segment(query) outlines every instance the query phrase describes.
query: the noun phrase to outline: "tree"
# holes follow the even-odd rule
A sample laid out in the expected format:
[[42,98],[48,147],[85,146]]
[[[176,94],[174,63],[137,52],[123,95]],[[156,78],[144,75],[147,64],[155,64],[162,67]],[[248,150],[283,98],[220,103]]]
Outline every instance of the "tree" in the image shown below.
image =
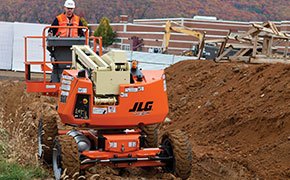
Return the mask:
[[82,22],[83,26],[84,26],[88,27],[88,23],[84,17],[80,17],[80,21]]
[[88,27],[88,22],[85,18],[85,14],[84,10],[79,10],[77,14],[79,15],[80,19],[81,23],[82,21],[83,26],[84,26]]
[[109,19],[105,17],[101,18],[99,25],[96,29],[94,33],[94,36],[101,36],[102,38],[103,45],[104,47],[108,47],[110,45],[114,42],[114,39],[116,35],[116,33],[115,33],[110,25]]

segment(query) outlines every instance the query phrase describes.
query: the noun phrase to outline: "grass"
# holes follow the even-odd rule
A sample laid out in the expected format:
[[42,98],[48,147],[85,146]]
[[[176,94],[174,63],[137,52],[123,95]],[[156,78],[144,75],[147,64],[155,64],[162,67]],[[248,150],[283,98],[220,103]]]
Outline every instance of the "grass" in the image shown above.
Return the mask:
[[[17,180],[46,179],[49,177],[49,173],[43,169],[40,166],[35,155],[37,151],[37,134],[34,132],[37,132],[37,123],[38,119],[37,113],[39,110],[39,106],[36,104],[31,104],[34,102],[31,97],[25,94],[21,95],[20,93],[20,98],[18,98],[12,103],[0,97],[0,180]],[[14,86],[8,87],[11,88],[15,88]],[[28,109],[27,104],[30,104]]]
[[8,162],[3,159],[0,159],[0,180],[24,180],[39,179],[43,179],[49,176],[48,175],[43,169],[42,169],[38,167],[24,167],[18,164],[12,162]]
[[[4,158],[7,154],[10,154],[7,152],[7,148],[6,144],[8,141],[8,134],[4,129],[0,128],[0,138],[1,136],[0,143],[0,160]],[[1,175],[1,170],[0,173]]]
[[[8,158],[10,153],[8,152],[8,148],[7,146],[8,142],[9,142],[7,138],[3,138],[2,141],[0,138],[0,180],[23,180],[40,179],[44,179],[48,177],[48,173],[47,172],[36,165],[23,166],[12,160]],[[4,131],[0,129],[0,133],[3,137],[7,137],[5,131]]]

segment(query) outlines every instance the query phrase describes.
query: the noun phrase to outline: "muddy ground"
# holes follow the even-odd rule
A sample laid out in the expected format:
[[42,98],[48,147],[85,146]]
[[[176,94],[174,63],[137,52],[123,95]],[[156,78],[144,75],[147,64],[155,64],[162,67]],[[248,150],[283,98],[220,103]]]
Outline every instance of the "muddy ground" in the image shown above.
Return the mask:
[[[190,179],[290,179],[290,65],[277,64],[269,65],[262,64],[258,65],[239,63],[216,63],[209,61],[182,61],[166,69],[167,83],[170,112],[168,116],[173,122],[162,125],[162,129],[168,129],[179,128],[188,133],[193,147],[194,163]],[[0,129],[4,130],[9,136],[8,140],[13,148],[7,150],[10,155],[8,159],[24,164],[38,164],[36,156],[37,150],[37,119],[48,111],[54,111],[56,100],[36,94],[26,94],[22,76],[15,76],[0,72]],[[161,169],[156,169],[149,171],[141,169],[130,169],[123,172],[108,168],[103,168],[99,172],[92,168],[91,173],[97,174],[94,178],[101,179],[121,179],[129,177],[131,179],[176,179],[172,174],[163,174]]]

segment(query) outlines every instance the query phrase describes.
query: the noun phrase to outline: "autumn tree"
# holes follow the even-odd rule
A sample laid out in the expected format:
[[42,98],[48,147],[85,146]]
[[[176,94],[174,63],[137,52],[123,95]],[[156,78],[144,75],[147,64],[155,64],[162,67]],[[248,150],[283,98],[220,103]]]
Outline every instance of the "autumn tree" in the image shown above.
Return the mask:
[[80,10],[76,13],[79,15],[80,19],[81,23],[82,21],[83,26],[89,27],[88,26],[88,22],[85,18],[85,14],[84,10]]
[[108,18],[104,17],[100,20],[99,26],[96,29],[94,33],[94,36],[101,36],[102,38],[103,45],[104,47],[108,47],[110,45],[114,42],[114,37],[115,39],[116,34],[113,30],[110,24],[110,22]]
[[88,27],[88,23],[84,17],[81,17],[80,20],[82,22],[83,26],[84,26]]

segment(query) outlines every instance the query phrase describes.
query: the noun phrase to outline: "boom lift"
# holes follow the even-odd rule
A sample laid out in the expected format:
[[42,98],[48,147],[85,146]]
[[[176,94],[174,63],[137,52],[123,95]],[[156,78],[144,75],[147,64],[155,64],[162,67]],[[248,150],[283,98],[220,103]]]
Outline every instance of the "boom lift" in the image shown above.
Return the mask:
[[[191,52],[193,51],[187,52],[185,52],[184,55],[194,55],[198,57],[199,60],[202,56],[203,51],[205,42],[205,32],[201,32],[195,31],[193,29],[183,26],[180,24],[176,22],[171,21],[167,21],[165,27],[165,31],[163,39],[162,47],[162,51],[163,53],[167,53],[171,34],[172,30],[174,32],[184,33],[184,34],[192,36],[198,39],[199,41],[198,46],[196,46],[195,51],[197,52],[193,53]],[[173,24],[175,25],[177,26],[173,26]]]
[[58,130],[56,119],[41,119],[38,128],[39,156],[42,161],[53,166],[53,171],[56,179],[60,179],[64,173],[70,178],[75,177],[76,174],[81,174],[88,168],[98,164],[109,165],[116,168],[135,167],[162,166],[165,171],[173,173],[183,179],[187,179],[190,175],[192,167],[192,150],[187,135],[179,130],[165,132],[162,136],[159,147],[158,132],[159,124],[164,121],[168,113],[168,105],[165,75],[163,70],[139,70],[136,63],[131,67],[127,60],[126,54],[121,51],[111,51],[104,55],[99,56],[87,45],[72,45],[72,62],[71,69],[65,69],[62,74],[61,80],[57,86],[61,88],[57,91],[58,101],[58,106],[57,111],[63,124],[70,127],[70,130]]

